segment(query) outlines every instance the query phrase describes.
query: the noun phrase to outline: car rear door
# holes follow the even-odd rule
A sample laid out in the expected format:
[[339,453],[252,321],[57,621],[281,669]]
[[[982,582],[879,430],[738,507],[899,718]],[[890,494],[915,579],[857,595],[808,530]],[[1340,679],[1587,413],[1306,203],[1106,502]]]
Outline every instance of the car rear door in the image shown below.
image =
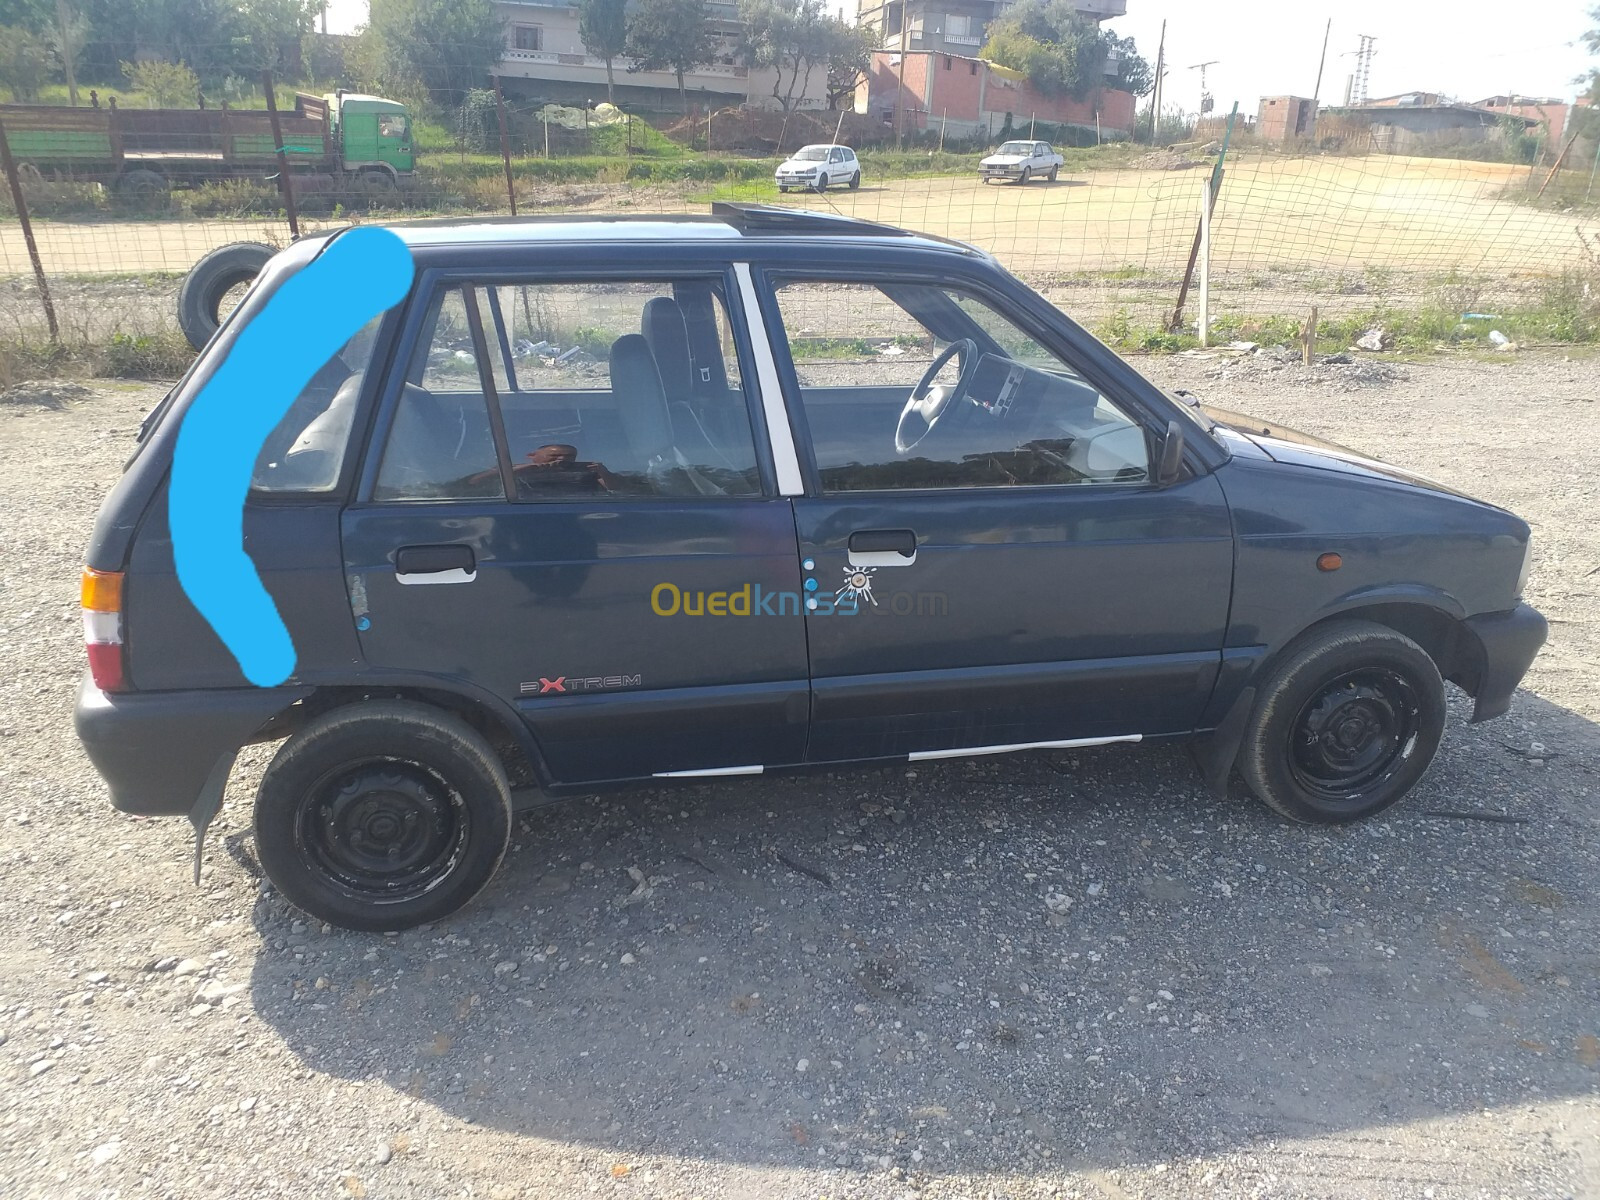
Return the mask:
[[552,268],[524,273],[426,276],[390,378],[356,502],[343,515],[343,545],[353,618],[375,679],[484,695],[518,712],[532,730],[554,782],[571,784],[657,775],[743,773],[802,760],[809,690],[803,624],[756,616],[747,598],[800,587],[790,503],[778,495],[744,382],[755,378],[739,309],[728,312],[731,275],[719,268],[607,274]]
[[[1197,469],[1167,488],[1154,484],[1150,464],[1154,416],[1091,382],[1033,315],[945,272],[797,268],[768,275],[778,351],[808,480],[794,508],[808,596],[806,622],[812,680],[811,761],[908,755],[918,758],[1064,742],[1129,741],[1188,732],[1198,725],[1219,670],[1230,593],[1233,550],[1229,513],[1215,477]],[[1007,364],[1033,360],[1051,372],[1045,388],[1071,420],[1052,440],[1017,431],[994,413],[976,413],[966,434],[899,455],[894,443],[902,407],[934,355],[964,335]]]

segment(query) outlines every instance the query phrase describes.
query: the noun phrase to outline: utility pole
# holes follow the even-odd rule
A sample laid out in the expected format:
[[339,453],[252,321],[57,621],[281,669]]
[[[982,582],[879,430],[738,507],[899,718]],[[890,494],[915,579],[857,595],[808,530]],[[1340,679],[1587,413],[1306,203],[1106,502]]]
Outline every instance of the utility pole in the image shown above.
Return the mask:
[[1369,98],[1368,89],[1369,85],[1371,61],[1375,53],[1376,37],[1369,35],[1359,35],[1360,44],[1356,54],[1356,64],[1352,87],[1352,103],[1358,106],[1366,104]]
[[906,49],[910,44],[910,15],[909,10],[910,0],[901,0],[901,58],[894,82],[894,149],[899,150],[906,149],[906,123],[902,114],[906,108]]
[[1320,89],[1324,74],[1328,48],[1331,31],[1332,19],[1329,18],[1325,32],[1325,37],[1318,71],[1316,84],[1313,95],[1313,105],[1316,106],[1320,100]]
[[1214,101],[1207,87],[1207,69],[1213,65],[1217,65],[1222,60],[1209,60],[1202,63],[1193,65],[1187,69],[1199,70],[1201,74],[1200,79],[1201,93],[1200,114],[1204,116],[1209,114],[1214,109]]
[[1159,135],[1159,124],[1163,86],[1164,66],[1164,48],[1167,21],[1163,19],[1155,71],[1155,82],[1152,94],[1152,122],[1151,145],[1156,145]]
[[61,42],[61,53],[66,81],[68,86],[70,106],[76,107],[78,103],[78,94],[75,80],[74,49],[71,43],[71,33],[66,0],[56,0],[56,5]]

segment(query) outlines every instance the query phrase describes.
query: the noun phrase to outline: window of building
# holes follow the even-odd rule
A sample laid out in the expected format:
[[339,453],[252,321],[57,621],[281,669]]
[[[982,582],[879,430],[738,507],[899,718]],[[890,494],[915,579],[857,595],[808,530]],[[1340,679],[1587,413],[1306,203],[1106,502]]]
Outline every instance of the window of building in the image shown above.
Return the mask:
[[515,49],[527,51],[539,51],[543,49],[542,42],[542,27],[529,25],[516,25],[513,31],[513,44]]

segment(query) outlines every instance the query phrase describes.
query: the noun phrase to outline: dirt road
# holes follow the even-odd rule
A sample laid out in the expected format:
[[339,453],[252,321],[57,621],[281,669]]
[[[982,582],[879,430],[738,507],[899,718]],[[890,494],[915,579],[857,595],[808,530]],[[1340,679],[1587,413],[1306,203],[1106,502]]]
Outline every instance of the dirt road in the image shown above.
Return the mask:
[[1289,827],[1242,793],[1211,799],[1180,750],[1065,752],[656,790],[581,800],[523,818],[505,867],[485,897],[450,923],[393,937],[357,936],[309,924],[261,883],[248,830],[250,794],[271,747],[254,747],[236,774],[195,889],[185,823],[119,817],[78,749],[69,717],[82,651],[75,582],[93,514],[158,387],[106,389],[50,407],[13,393],[0,408],[0,491],[9,533],[0,547],[0,639],[8,685],[0,695],[0,1193],[8,1197],[485,1197],[838,1198],[1308,1196],[1361,1200],[1600,1196],[1600,817],[1600,603],[1595,362],[1554,357],[1401,367],[1394,382],[1252,361],[1176,359],[1144,364],[1162,381],[1341,440],[1515,508],[1533,521],[1538,552],[1529,597],[1552,618],[1552,637],[1507,718],[1472,727],[1455,704],[1440,759],[1411,799],[1381,819],[1349,830]]
[[[1277,271],[1319,276],[1322,289],[1357,286],[1370,270],[1430,274],[1455,270],[1488,277],[1560,271],[1579,251],[1578,234],[1600,235],[1600,222],[1527,207],[1503,198],[1506,189],[1526,187],[1527,169],[1495,164],[1387,156],[1357,158],[1256,156],[1230,164],[1214,232],[1213,268],[1221,276]],[[1125,170],[1016,185],[981,185],[976,179],[935,177],[878,182],[869,178],[858,192],[836,187],[824,196],[797,194],[767,200],[843,213],[965,241],[993,252],[1013,271],[1055,275],[1119,273],[1130,282],[1143,275],[1168,280],[1183,270],[1193,240],[1204,170]],[[282,221],[254,219],[85,223],[40,220],[37,230],[42,259],[50,273],[83,274],[184,270],[207,250],[234,240],[285,240]],[[684,198],[706,187],[696,183],[682,189],[581,186],[551,193],[563,207],[626,211],[680,211],[704,208]],[[15,222],[0,223],[0,276],[27,273],[29,263]],[[1370,290],[1381,290],[1381,279],[1365,279]]]

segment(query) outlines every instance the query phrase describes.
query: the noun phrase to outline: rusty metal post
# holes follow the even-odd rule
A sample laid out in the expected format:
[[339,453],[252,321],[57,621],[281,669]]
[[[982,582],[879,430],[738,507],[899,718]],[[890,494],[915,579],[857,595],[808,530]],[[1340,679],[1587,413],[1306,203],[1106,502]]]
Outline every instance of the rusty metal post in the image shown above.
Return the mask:
[[0,165],[7,179],[34,274],[47,322],[50,338],[53,343],[59,341],[59,327],[47,280],[38,251],[27,209],[19,172],[12,156],[3,121],[0,121]]
[[496,100],[500,147],[503,161],[511,217],[517,216],[517,204],[509,150],[507,118],[500,77],[494,75],[494,91]]
[[284,202],[289,230],[292,241],[300,236],[298,219],[289,167],[281,130],[281,125],[275,98],[275,87],[272,72],[264,69],[262,78],[268,112],[276,150],[280,189]]

